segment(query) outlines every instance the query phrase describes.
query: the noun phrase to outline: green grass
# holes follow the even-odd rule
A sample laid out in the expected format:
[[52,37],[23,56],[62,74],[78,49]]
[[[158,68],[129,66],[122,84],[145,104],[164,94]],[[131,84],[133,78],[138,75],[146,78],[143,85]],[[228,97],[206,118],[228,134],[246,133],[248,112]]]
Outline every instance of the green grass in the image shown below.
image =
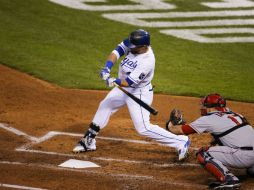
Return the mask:
[[[13,0],[9,1],[5,0],[0,0],[0,21],[1,25],[0,30],[0,63],[4,64],[61,86],[69,88],[98,89],[106,89],[106,87],[99,77],[99,72],[109,54],[121,40],[127,36],[129,32],[139,27],[129,25],[112,21],[102,18],[102,12],[95,12],[70,9],[44,0]],[[152,45],[157,59],[155,76],[153,82],[156,87],[154,92],[168,94],[181,95],[202,96],[211,92],[217,92],[230,99],[249,102],[254,102],[254,92],[253,88],[254,74],[254,43],[205,44],[179,39],[159,33],[159,29],[153,28],[146,28],[151,34]],[[209,9],[197,4],[202,1],[191,0],[187,2],[180,0],[172,0],[167,2],[175,3],[179,7],[176,11],[200,11]],[[127,1],[115,1],[111,0],[110,2],[119,4]],[[112,75],[116,76],[117,72],[117,66],[113,70]]]

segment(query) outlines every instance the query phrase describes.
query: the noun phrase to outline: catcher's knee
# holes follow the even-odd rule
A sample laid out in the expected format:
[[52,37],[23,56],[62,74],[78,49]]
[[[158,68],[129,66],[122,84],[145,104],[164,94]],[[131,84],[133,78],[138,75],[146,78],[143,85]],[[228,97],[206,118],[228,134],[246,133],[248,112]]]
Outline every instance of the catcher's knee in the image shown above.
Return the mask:
[[206,166],[204,165],[206,164],[209,157],[209,154],[207,152],[209,148],[207,147],[203,147],[201,148],[200,148],[196,154],[198,161],[202,166]]
[[198,151],[196,155],[199,162],[205,169],[211,173],[220,181],[225,181],[225,176],[226,178],[225,172],[221,166],[215,162],[213,157],[208,153],[208,149],[210,148],[205,147],[207,148],[202,148]]

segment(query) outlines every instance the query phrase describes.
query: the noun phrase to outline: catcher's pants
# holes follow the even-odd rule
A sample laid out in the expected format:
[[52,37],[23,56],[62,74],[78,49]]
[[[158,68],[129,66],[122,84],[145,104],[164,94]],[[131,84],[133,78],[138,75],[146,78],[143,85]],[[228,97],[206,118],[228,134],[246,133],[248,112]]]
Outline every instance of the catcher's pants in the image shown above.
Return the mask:
[[[218,163],[220,165],[222,164],[227,167],[238,168],[249,168],[254,167],[254,150],[246,150],[236,149],[225,146],[215,146],[209,148],[208,153],[215,159],[214,161]],[[223,169],[226,170],[226,169],[222,166]]]
[[[150,114],[147,110],[142,107],[115,86],[108,94],[100,104],[98,109],[94,117],[93,122],[100,127],[100,129],[104,128],[107,124],[111,115],[117,111],[125,105],[127,105],[130,115],[136,130],[139,134],[153,139],[159,142],[168,146],[173,147],[177,149],[182,148],[187,141],[188,137],[184,135],[177,135],[173,134],[162,128],[157,125],[150,124]],[[145,102],[150,105],[151,105],[153,98],[153,94],[152,85],[147,85],[146,87],[140,88],[124,88],[137,97]]]

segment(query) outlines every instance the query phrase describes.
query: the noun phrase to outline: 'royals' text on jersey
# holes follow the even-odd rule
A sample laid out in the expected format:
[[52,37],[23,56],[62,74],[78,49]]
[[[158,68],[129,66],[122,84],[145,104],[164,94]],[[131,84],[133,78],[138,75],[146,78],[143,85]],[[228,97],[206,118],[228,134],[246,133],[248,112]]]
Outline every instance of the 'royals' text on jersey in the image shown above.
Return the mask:
[[151,47],[149,46],[147,52],[140,54],[132,54],[127,46],[125,39],[123,42],[121,42],[113,52],[117,57],[118,58],[121,56],[126,55],[125,57],[120,64],[119,67],[118,77],[121,79],[125,79],[129,84],[132,84],[129,86],[136,88],[141,88],[151,83],[152,78],[153,80],[155,65],[155,59],[154,54]]

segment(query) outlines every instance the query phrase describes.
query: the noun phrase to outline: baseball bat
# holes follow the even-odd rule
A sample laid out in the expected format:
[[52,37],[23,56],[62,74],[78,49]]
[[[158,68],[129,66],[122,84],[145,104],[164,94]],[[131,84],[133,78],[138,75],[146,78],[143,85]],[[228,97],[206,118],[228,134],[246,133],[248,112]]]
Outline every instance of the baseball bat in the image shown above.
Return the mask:
[[120,86],[116,84],[115,84],[119,89],[132,99],[141,106],[151,113],[151,114],[156,115],[158,114],[158,111],[144,102],[140,99],[139,99],[132,94],[127,91]]

